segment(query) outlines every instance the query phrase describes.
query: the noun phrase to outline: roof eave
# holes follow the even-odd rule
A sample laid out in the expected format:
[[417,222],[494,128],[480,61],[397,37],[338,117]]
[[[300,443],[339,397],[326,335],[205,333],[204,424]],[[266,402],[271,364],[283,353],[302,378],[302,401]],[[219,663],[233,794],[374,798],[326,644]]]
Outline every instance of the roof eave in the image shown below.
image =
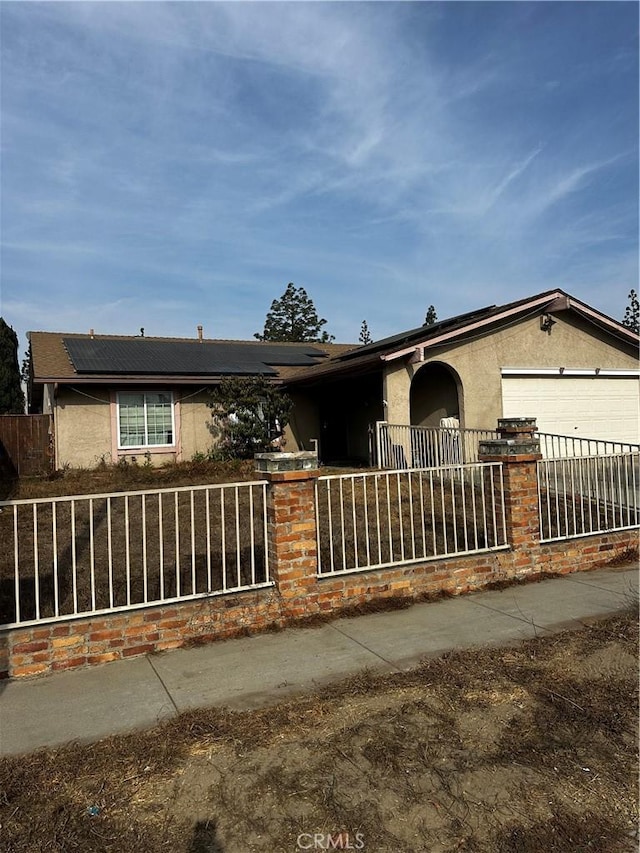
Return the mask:
[[[210,374],[212,375],[188,376],[173,375],[153,376],[146,375],[130,376],[108,375],[57,376],[34,377],[33,382],[40,385],[48,384],[71,385],[81,384],[90,385],[164,385],[171,384],[175,385],[214,384],[221,382],[226,378],[230,378],[228,374]],[[259,374],[264,378],[270,381],[277,382],[283,382],[281,377],[268,374]],[[239,378],[257,375],[254,373],[246,374],[233,374]]]
[[380,356],[385,361],[390,361],[416,354],[419,359],[423,358],[424,350],[462,338],[474,332],[486,329],[497,323],[538,309],[543,306],[554,312],[561,310],[572,310],[588,321],[626,342],[637,346],[640,340],[638,334],[618,322],[570,296],[560,289],[546,294],[455,330],[441,335],[414,342],[409,346]]
[[467,335],[471,332],[481,330],[501,321],[527,312],[542,305],[546,305],[565,295],[563,291],[557,290],[525,303],[490,316],[446,333],[433,337],[425,337],[423,341],[417,340],[409,346],[381,355],[382,360],[386,362],[395,360],[425,349],[449,342]]
[[284,386],[295,385],[303,385],[308,386],[314,384],[318,384],[326,380],[330,381],[336,378],[340,378],[343,374],[351,376],[357,373],[366,373],[374,371],[378,368],[382,369],[382,358],[380,354],[374,354],[365,361],[354,363],[353,361],[345,362],[337,362],[333,365],[321,365],[324,369],[321,371],[311,368],[303,374],[288,378],[283,379]]
[[568,308],[572,309],[589,321],[609,331],[613,334],[632,344],[637,346],[640,341],[640,335],[624,325],[599,312],[587,305],[572,297],[567,297]]

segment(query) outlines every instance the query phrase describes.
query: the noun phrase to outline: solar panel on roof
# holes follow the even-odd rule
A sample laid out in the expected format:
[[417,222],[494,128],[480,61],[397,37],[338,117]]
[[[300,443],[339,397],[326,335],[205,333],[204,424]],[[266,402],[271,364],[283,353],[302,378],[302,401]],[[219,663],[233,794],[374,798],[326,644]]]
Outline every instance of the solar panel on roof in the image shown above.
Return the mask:
[[340,360],[346,360],[402,344],[407,344],[414,339],[425,339],[444,331],[449,331],[458,327],[462,327],[473,319],[480,319],[488,316],[498,311],[497,306],[493,305],[462,314],[436,322],[430,326],[426,324],[371,343],[365,346],[357,348],[340,356]]
[[169,375],[277,375],[273,367],[296,366],[313,366],[327,354],[309,344],[289,345],[256,344],[243,342],[160,341],[141,338],[133,340],[120,340],[80,338],[64,338],[63,342],[76,372],[86,374]]

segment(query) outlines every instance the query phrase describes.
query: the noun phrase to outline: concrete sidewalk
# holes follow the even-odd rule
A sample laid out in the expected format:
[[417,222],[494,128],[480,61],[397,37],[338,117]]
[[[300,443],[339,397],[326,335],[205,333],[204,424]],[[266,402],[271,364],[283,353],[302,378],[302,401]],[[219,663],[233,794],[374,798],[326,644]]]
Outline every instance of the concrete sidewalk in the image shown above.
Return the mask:
[[638,599],[638,570],[635,565],[595,571],[494,591],[481,592],[431,603],[416,604],[406,609],[337,620],[319,627],[293,629],[232,640],[23,681],[5,683],[0,696],[0,755],[25,753],[44,746],[58,746],[72,741],[91,742],[110,735],[147,727],[187,709],[216,706],[248,708],[271,703],[365,669],[387,672],[406,670],[423,657],[472,646],[508,644],[568,627],[579,627],[583,620],[615,613]]

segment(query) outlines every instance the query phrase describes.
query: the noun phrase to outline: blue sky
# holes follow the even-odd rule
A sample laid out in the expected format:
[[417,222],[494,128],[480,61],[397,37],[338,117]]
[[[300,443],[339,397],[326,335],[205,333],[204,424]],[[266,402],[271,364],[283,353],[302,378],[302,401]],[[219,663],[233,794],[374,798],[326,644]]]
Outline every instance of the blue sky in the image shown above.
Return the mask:
[[638,7],[636,3],[240,3],[32,3],[0,2],[2,63],[1,94],[1,244],[0,313],[18,331],[22,350],[27,329],[132,334],[194,336],[199,322],[208,337],[248,338],[261,329],[272,299],[281,295],[289,281],[306,288],[337,341],[357,341],[363,318],[375,339],[421,324],[429,304],[434,303],[440,318],[494,303],[500,304],[558,286],[618,319],[623,316],[629,289],[638,283]]

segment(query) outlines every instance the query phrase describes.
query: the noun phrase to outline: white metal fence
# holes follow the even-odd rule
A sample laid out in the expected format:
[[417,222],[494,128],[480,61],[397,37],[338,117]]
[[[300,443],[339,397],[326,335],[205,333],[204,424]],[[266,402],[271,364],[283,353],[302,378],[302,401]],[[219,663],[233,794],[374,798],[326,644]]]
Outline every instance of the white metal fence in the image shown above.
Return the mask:
[[316,487],[316,506],[318,537],[318,571],[321,575],[378,568],[447,556],[466,554],[509,547],[506,538],[502,470],[499,462],[423,469],[360,473],[319,477]]
[[545,459],[553,459],[573,457],[597,456],[636,452],[640,451],[640,445],[630,443],[584,438],[546,433],[535,433],[539,439],[541,452]]
[[478,445],[480,441],[498,438],[498,433],[492,430],[436,428],[393,424],[383,422],[376,422],[376,463],[378,468],[405,469],[434,467],[474,463],[478,461]]
[[0,625],[8,627],[69,618],[270,585],[267,548],[266,481],[43,499],[0,502]]
[[638,468],[640,457],[638,452],[542,460],[537,464],[541,540],[546,541],[570,538],[594,533],[626,529],[638,526],[640,522],[640,479]]
[[[377,422],[375,430],[375,463],[379,469],[404,469],[430,467],[455,464],[466,464],[478,461],[478,442],[500,438],[499,432],[492,430],[411,426]],[[544,459],[606,455],[636,452],[640,451],[640,445],[628,443],[536,432],[534,436],[540,440],[540,451]]]

